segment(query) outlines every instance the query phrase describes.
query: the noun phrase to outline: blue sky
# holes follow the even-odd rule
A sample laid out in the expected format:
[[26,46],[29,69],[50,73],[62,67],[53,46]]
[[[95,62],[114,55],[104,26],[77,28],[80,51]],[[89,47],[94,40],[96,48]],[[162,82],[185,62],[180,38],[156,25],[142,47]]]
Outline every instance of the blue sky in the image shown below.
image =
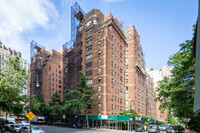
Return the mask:
[[[95,8],[101,10],[104,15],[110,12],[117,17],[119,21],[123,21],[124,27],[134,24],[136,27],[141,37],[141,42],[145,56],[146,68],[153,67],[154,69],[158,69],[167,64],[168,57],[179,50],[179,44],[184,42],[186,40],[192,38],[192,26],[195,22],[197,18],[198,6],[198,0],[77,0],[77,1],[86,13]],[[0,11],[0,41],[2,41],[4,45],[14,48],[22,53],[23,58],[29,59],[30,51],[29,47],[31,40],[35,40],[40,44],[44,45],[47,50],[54,49],[58,50],[66,42],[70,40],[70,6],[76,1],[72,0],[2,0],[0,3],[1,6]]]

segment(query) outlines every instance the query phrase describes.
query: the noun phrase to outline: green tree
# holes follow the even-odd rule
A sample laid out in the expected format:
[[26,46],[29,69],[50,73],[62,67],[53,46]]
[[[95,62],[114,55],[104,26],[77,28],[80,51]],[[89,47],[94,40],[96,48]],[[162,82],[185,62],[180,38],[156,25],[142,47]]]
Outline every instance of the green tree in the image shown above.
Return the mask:
[[153,71],[155,69],[151,68],[150,67],[149,71]]
[[129,110],[126,111],[126,110],[119,113],[118,114],[118,115],[122,115],[134,117],[139,117],[138,113],[134,110],[133,109],[129,109]]
[[184,43],[180,44],[180,50],[176,53],[171,56],[170,57],[168,63],[169,66],[173,67],[172,72],[171,70],[172,74],[171,78],[166,78],[166,77],[161,81],[160,82],[160,87],[156,89],[159,93],[158,97],[154,100],[158,100],[161,101],[160,109],[167,109],[173,112],[173,115],[179,119],[188,118],[192,118],[194,114],[193,113],[193,102],[194,88],[193,90],[195,76],[194,78],[195,61],[191,54],[190,48],[191,42],[192,41],[188,40]]
[[88,80],[84,75],[82,71],[78,77],[77,88],[76,90],[70,90],[68,89],[65,94],[64,99],[65,99],[64,104],[64,109],[67,110],[72,110],[74,112],[80,111],[81,110],[85,112],[87,124],[87,128],[89,128],[88,117],[88,107],[93,107],[91,106],[96,105],[96,103],[92,97],[97,91],[91,88],[88,88],[87,81]]
[[24,111],[24,107],[27,101],[27,96],[21,96],[20,94],[22,93],[22,89],[26,87],[27,75],[26,70],[20,67],[20,61],[19,57],[12,57],[7,59],[9,60],[4,62],[6,63],[6,64],[4,68],[0,69],[0,110],[17,115],[23,112]]
[[179,123],[177,119],[175,119],[175,118],[172,114],[172,110],[168,110],[167,117],[167,119],[165,121],[169,124],[174,125],[178,125]]
[[31,110],[34,114],[41,115],[48,115],[50,110],[49,106],[46,104],[45,103],[43,97],[43,96],[39,91],[36,95],[32,95],[32,99]]
[[62,103],[60,94],[56,91],[52,96],[51,101],[49,103],[50,111],[53,113],[58,114],[62,114]]

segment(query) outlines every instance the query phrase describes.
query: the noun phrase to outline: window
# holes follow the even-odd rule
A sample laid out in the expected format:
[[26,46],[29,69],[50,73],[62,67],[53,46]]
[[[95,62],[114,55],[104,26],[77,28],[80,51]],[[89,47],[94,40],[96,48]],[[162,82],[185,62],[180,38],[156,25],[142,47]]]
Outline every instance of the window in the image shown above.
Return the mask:
[[86,36],[90,34],[92,32],[92,28],[90,28],[90,29],[86,31]]
[[140,56],[138,54],[138,60],[140,60]]
[[92,74],[92,70],[91,70],[87,72],[86,71],[86,76],[91,76]]
[[82,42],[81,42],[77,44],[77,47],[81,47],[82,46]]
[[127,73],[126,71],[125,76],[128,76],[128,72]]
[[98,21],[97,20],[93,20],[93,24],[96,25],[98,25]]
[[98,92],[102,91],[101,90],[101,86],[98,86]]
[[111,89],[112,92],[114,92],[113,86]]
[[128,58],[127,59],[126,57],[125,62],[128,62]]
[[131,40],[131,34],[129,37],[129,40]]
[[112,50],[113,48],[113,43],[111,46]]
[[140,53],[140,49],[138,47],[138,53]]
[[122,54],[120,54],[120,59],[122,59]]
[[111,55],[112,59],[113,57],[113,52]]
[[101,108],[101,104],[98,104],[98,110],[102,109]]
[[113,60],[111,63],[111,66],[113,66]]
[[121,61],[120,62],[120,66],[122,66],[123,65]]
[[138,113],[140,113],[140,109],[138,107]]
[[112,76],[113,74],[113,69],[111,72]]
[[101,51],[99,49],[98,51],[98,56],[102,55],[101,54]]
[[86,56],[86,61],[92,58],[92,54],[90,54]]
[[125,51],[125,54],[128,55],[128,51]]
[[113,97],[112,95],[111,101],[113,101]]
[[82,25],[79,29],[78,27],[78,32],[82,31],[83,27]]
[[113,40],[113,36],[111,36],[112,42]]
[[98,77],[98,82],[101,82],[101,77]]
[[101,95],[98,95],[98,99],[101,99]]
[[101,72],[101,68],[98,68],[98,74],[102,73]]
[[86,39],[86,44],[90,43],[92,40],[92,36]]
[[92,45],[91,45],[87,47],[86,48],[86,53],[90,51],[91,49],[92,51]]
[[86,69],[90,68],[91,66],[92,68],[92,62],[90,62],[86,64]]
[[80,34],[77,38],[77,40],[81,40],[82,38],[82,34]]
[[111,109],[113,110],[113,103]]
[[92,21],[91,20],[89,21],[85,24],[85,28],[86,28],[92,24]]
[[98,47],[101,47],[101,42],[99,40],[98,45]]
[[92,84],[92,80],[87,80],[87,85]]
[[99,58],[98,60],[98,65],[102,64],[101,63],[101,60]]
[[120,52],[122,52],[123,48],[120,44]]
[[101,32],[98,32],[98,40],[101,36]]
[[127,85],[126,90],[128,90],[128,86]]

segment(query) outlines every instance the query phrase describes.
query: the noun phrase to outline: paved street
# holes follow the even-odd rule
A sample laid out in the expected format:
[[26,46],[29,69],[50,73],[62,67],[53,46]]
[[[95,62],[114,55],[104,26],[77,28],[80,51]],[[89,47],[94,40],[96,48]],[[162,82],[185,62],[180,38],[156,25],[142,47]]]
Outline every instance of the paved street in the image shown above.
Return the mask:
[[[38,127],[44,130],[45,132],[46,133],[100,133],[98,132],[106,133],[110,133],[115,132],[117,131],[108,131],[102,130],[104,131],[100,130],[84,129],[78,129],[62,127],[53,126],[39,125],[35,125]],[[123,131],[118,131],[116,132],[119,133],[126,133]]]

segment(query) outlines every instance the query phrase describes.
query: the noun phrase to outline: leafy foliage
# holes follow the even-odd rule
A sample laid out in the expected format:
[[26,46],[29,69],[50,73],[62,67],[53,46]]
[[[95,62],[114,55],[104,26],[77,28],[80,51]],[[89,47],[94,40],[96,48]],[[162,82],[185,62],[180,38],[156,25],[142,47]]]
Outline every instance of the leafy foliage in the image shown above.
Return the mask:
[[62,114],[62,105],[61,98],[60,93],[59,95],[56,91],[52,96],[52,98],[50,99],[52,99],[49,103],[50,110],[52,113],[61,114]]
[[39,115],[40,114],[45,115],[49,114],[50,109],[48,105],[46,105],[43,99],[43,95],[39,92],[35,95],[32,95],[32,96],[31,100],[32,98],[31,110],[33,113]]
[[27,100],[27,96],[21,96],[20,93],[22,92],[22,88],[24,88],[26,87],[27,75],[26,70],[20,67],[20,61],[19,57],[12,57],[7,59],[9,60],[4,62],[7,63],[3,69],[0,69],[0,110],[17,115],[23,112],[23,109],[28,99]]
[[195,59],[192,57],[190,48],[191,42],[191,40],[188,40],[184,43],[180,44],[180,50],[169,58],[168,65],[173,67],[172,71],[172,75],[169,79],[165,77],[161,82],[160,80],[160,87],[156,89],[159,93],[158,97],[154,100],[158,100],[161,101],[160,109],[162,110],[164,109],[168,109],[168,116],[167,121],[168,123],[177,124],[173,116],[177,117],[179,120],[183,122],[184,118],[191,118],[191,123],[200,123],[199,118],[200,115],[194,114],[193,111],[194,90],[195,70]]
[[191,42],[192,41],[188,40],[184,43],[180,44],[180,50],[169,58],[168,65],[172,66],[173,68],[171,72],[172,72],[172,76],[171,78],[167,78],[165,77],[160,83],[160,87],[156,90],[160,92],[159,93],[158,97],[155,99],[161,101],[160,109],[166,109],[173,110],[173,113],[176,117],[181,118],[189,117],[191,118],[193,114],[193,95],[194,91],[191,86],[194,86],[194,68],[195,63],[194,59],[191,54],[190,47]]
[[139,117],[138,113],[134,110],[132,109],[128,109],[130,110],[120,112],[119,114],[118,112],[118,115],[122,115],[134,117]]
[[78,111],[83,110],[85,111],[87,123],[87,127],[89,128],[88,119],[88,106],[90,106],[97,105],[92,97],[97,91],[93,89],[89,88],[88,89],[87,83],[87,79],[82,72],[81,72],[79,76],[78,77],[77,88],[78,86],[77,90],[71,90],[67,89],[64,96],[64,107],[63,105],[64,110],[72,112],[74,112],[74,113]]

